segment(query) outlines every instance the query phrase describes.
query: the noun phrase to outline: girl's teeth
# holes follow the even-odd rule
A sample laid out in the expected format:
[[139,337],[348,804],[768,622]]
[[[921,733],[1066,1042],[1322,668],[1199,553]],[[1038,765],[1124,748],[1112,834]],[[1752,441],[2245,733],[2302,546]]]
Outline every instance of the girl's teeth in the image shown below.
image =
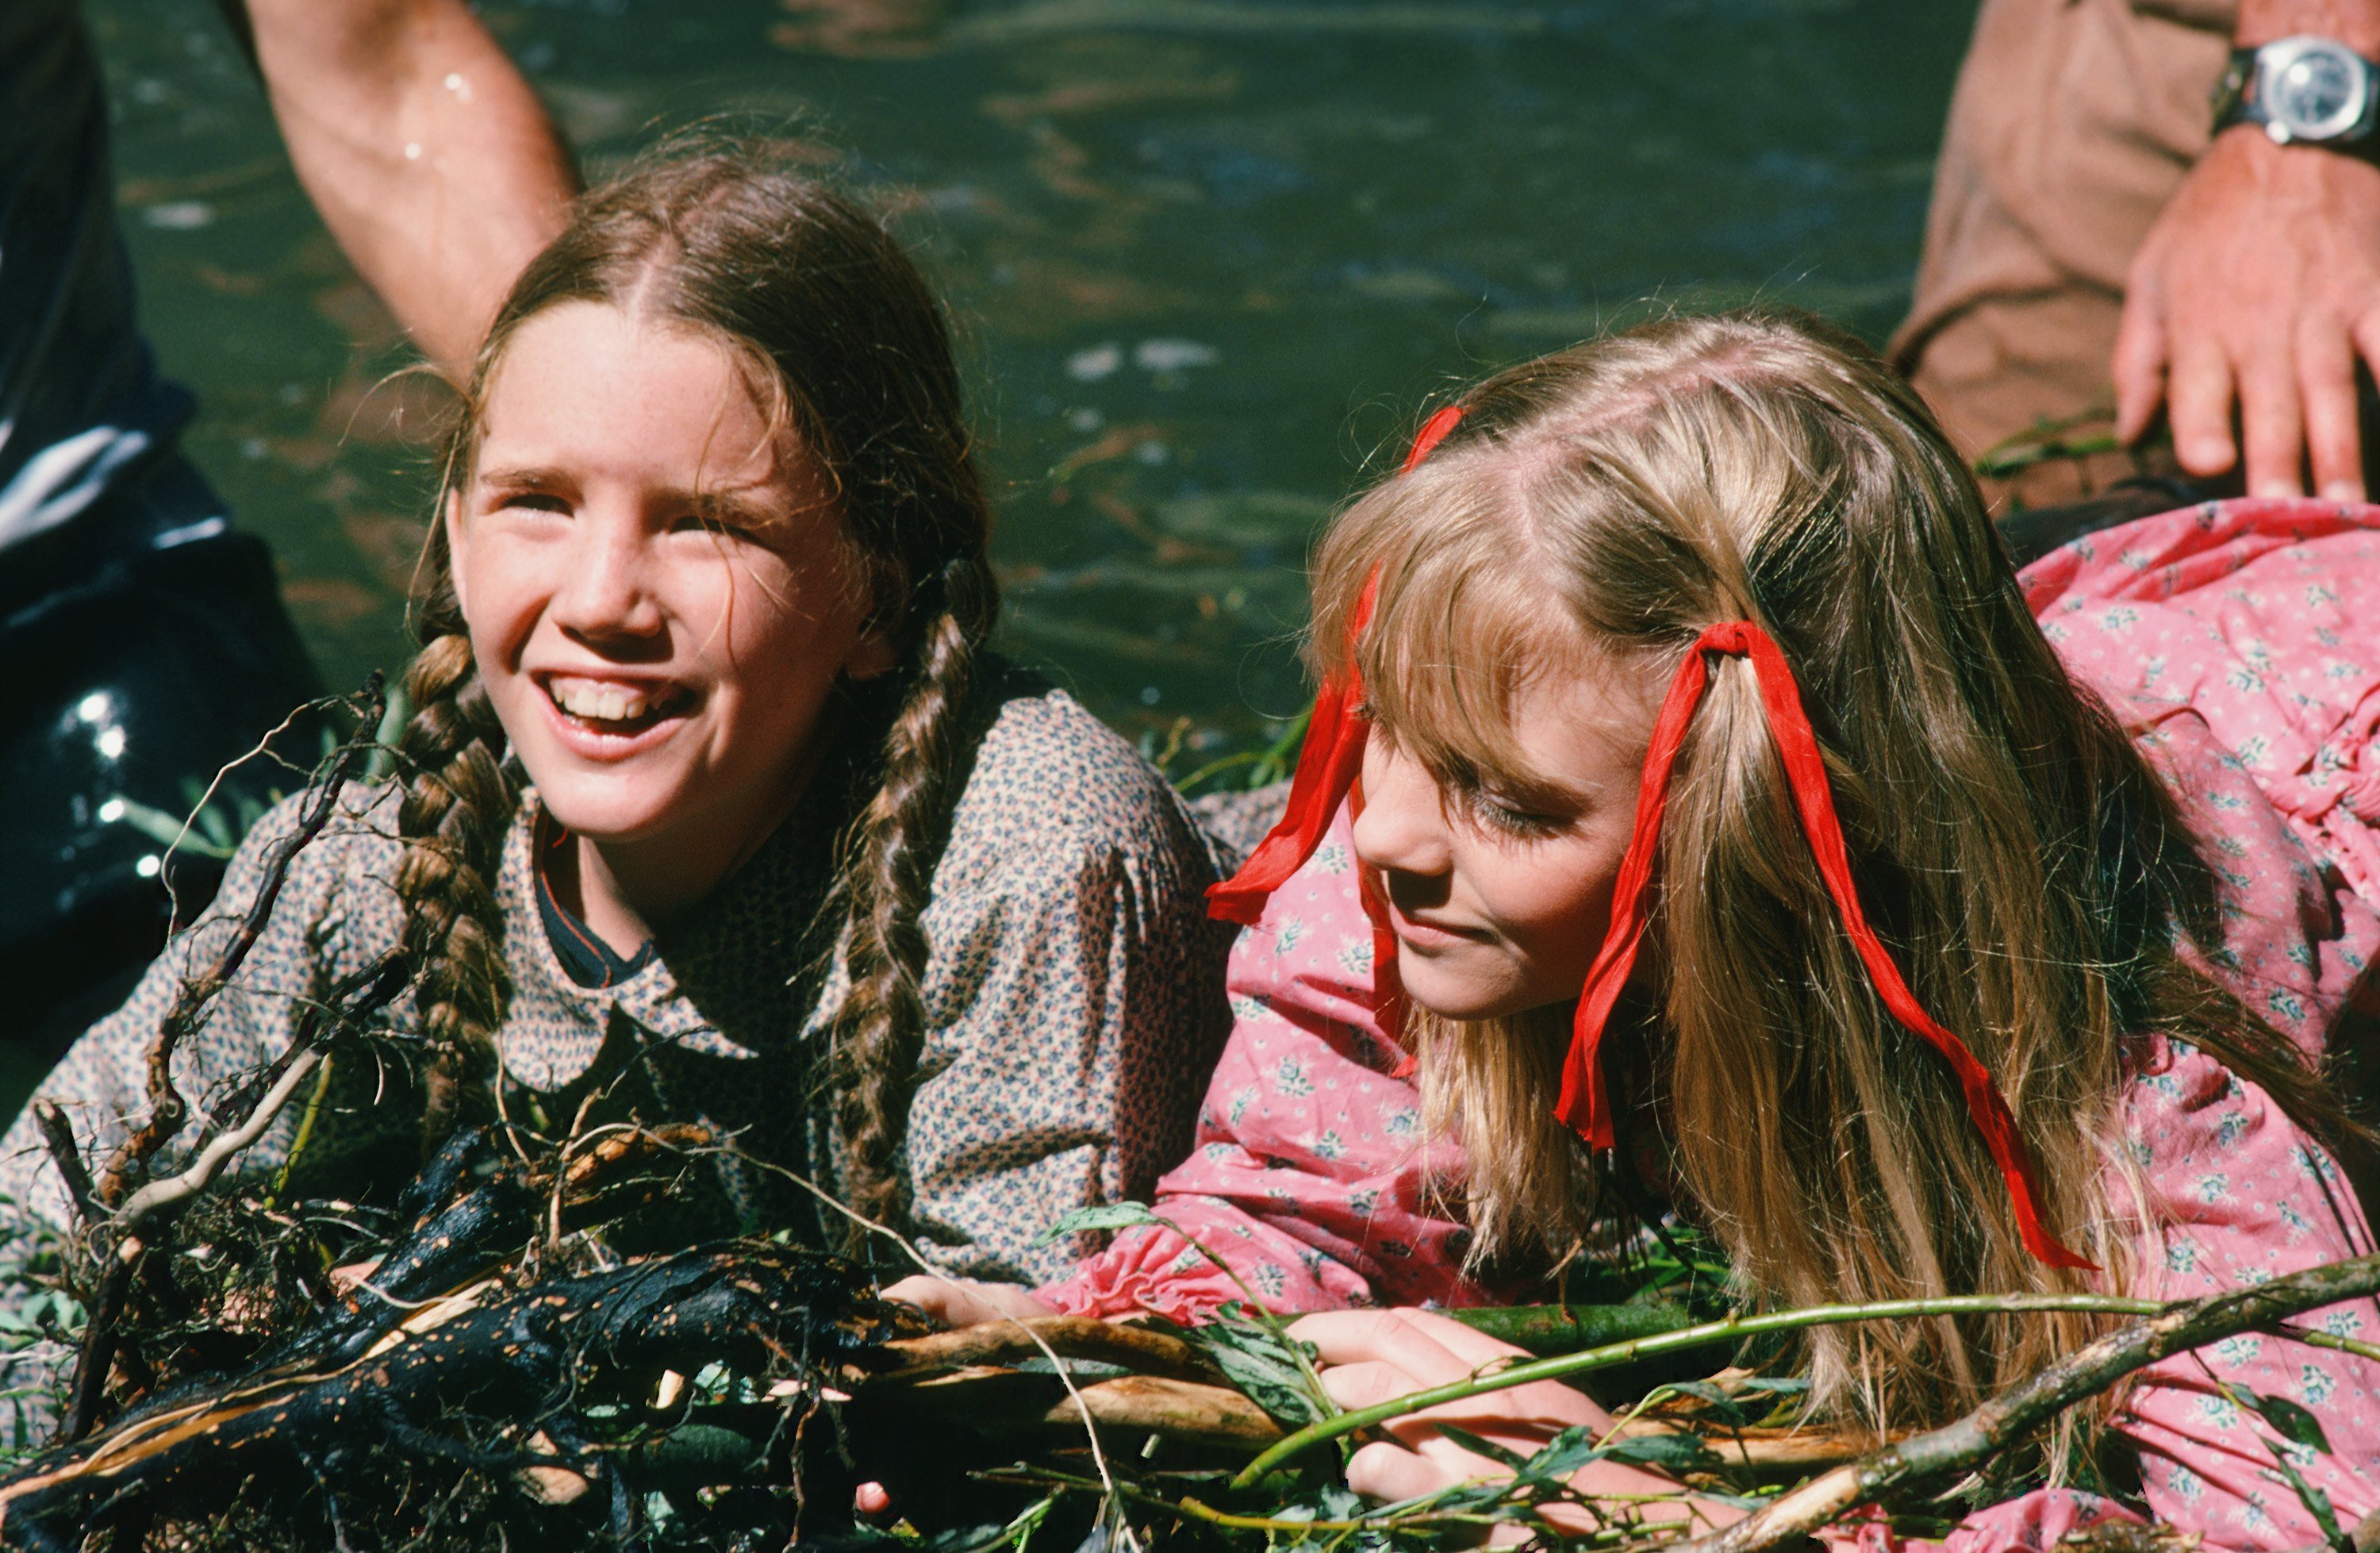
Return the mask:
[[651,701],[645,691],[596,681],[558,678],[549,683],[550,692],[556,704],[568,714],[591,721],[622,721],[643,717]]

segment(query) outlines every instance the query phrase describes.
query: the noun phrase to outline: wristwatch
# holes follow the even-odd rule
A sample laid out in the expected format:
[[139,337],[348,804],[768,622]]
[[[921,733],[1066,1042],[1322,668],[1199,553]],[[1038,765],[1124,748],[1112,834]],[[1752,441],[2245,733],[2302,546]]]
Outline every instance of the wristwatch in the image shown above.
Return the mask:
[[2336,40],[2315,35],[2295,35],[2233,53],[2213,96],[2215,132],[2243,123],[2260,124],[2276,144],[2301,143],[2369,155],[2380,141],[2380,67]]

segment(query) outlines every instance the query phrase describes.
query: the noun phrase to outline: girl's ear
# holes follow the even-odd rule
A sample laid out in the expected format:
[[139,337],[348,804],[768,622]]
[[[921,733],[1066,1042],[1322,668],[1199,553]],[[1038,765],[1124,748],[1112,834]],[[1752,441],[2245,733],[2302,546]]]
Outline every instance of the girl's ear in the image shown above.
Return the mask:
[[468,616],[468,602],[465,595],[466,551],[465,527],[462,518],[462,496],[458,490],[448,490],[440,520],[443,524],[448,557],[449,582],[455,598],[458,609]]

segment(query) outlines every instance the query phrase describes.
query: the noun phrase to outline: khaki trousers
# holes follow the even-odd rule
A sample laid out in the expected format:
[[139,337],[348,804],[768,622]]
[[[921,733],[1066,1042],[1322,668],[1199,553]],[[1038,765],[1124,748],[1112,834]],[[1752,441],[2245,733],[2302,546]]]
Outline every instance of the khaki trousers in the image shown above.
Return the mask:
[[[2152,223],[2208,142],[2209,96],[2226,60],[2236,6],[2232,0],[1984,0],[1952,99],[1911,313],[1887,348],[1891,360],[1921,389],[1961,449],[1973,458],[2041,422],[2113,413],[2108,361],[2118,328],[2127,266]],[[2003,505],[2040,506],[2070,501],[2144,467],[2132,454],[2110,452],[2084,460],[2045,463],[1986,488]],[[2107,430],[2095,423],[2076,428],[2076,436]]]

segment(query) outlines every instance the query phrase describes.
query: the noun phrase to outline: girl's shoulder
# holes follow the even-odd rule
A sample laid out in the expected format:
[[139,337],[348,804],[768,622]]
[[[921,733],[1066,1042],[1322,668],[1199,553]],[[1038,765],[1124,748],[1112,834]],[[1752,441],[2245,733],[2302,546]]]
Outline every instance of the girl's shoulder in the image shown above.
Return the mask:
[[403,850],[397,831],[402,786],[390,781],[353,780],[333,796],[310,788],[282,799],[260,815],[242,839],[227,865],[222,894],[225,899],[267,884],[277,873],[282,894],[312,894],[347,883],[393,879]]
[[1203,872],[1212,871],[1208,847],[1178,795],[1130,743],[1066,692],[1038,675],[1000,659],[989,657],[973,759],[953,820],[952,850],[1015,856],[1066,849],[1146,859],[1177,859]]

